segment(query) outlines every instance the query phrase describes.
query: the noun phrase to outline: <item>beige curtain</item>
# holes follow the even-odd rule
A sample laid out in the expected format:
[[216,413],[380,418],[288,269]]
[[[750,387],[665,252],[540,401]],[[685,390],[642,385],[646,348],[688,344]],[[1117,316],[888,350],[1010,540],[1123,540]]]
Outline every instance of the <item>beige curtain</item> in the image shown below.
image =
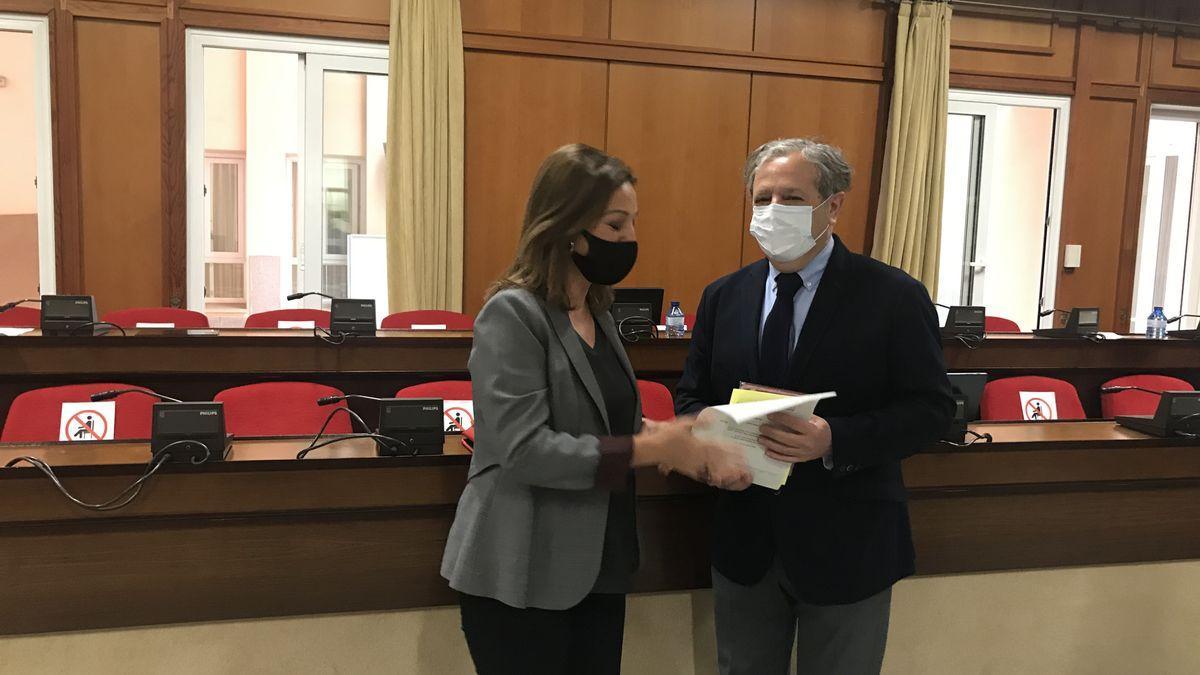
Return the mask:
[[463,270],[463,163],[464,95],[462,34],[459,0],[391,0],[389,85],[387,239],[389,310],[442,309],[461,311]]
[[872,252],[873,257],[902,269],[926,285],[932,295],[936,297],[943,191],[943,180],[949,81],[949,37],[951,10],[947,2],[932,0],[906,0],[900,5],[895,56],[894,78],[879,205]]

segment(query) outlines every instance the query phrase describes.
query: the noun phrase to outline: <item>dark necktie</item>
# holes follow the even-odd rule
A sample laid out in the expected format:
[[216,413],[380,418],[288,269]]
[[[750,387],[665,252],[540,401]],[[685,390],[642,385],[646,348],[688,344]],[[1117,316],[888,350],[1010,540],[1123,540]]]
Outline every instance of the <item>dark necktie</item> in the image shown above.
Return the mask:
[[794,296],[804,283],[798,273],[780,273],[776,279],[776,297],[764,326],[762,337],[759,364],[759,374],[763,384],[771,386],[783,386],[786,381],[791,352],[790,335],[793,327],[794,311]]

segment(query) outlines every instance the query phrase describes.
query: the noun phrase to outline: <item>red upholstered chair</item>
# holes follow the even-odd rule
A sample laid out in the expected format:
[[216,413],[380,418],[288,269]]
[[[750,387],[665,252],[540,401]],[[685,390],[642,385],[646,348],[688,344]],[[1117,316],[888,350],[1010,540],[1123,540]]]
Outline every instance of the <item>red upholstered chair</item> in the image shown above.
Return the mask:
[[267,311],[248,315],[245,324],[245,328],[270,329],[277,328],[280,321],[312,321],[318,327],[328,329],[330,324],[330,312],[325,310],[297,308],[295,309],[284,309]]
[[446,330],[463,331],[473,329],[474,316],[457,312],[442,310],[414,310],[390,314],[381,321],[381,328],[388,329],[410,330],[413,325],[446,325]]
[[35,328],[40,326],[40,321],[41,313],[39,309],[28,307],[15,307],[5,312],[0,313],[0,327],[26,327]]
[[[132,385],[113,383],[97,383],[51,387],[27,391],[17,396],[10,407],[0,438],[0,442],[54,442],[59,441],[62,403],[89,403],[91,395],[110,390],[131,388]],[[116,417],[113,438],[120,440],[138,440],[149,439],[151,435],[152,409],[158,398],[138,393],[126,393],[115,398]]]
[[[333,387],[307,382],[267,382],[234,387],[220,392],[213,399],[224,404],[226,431],[238,437],[310,435],[316,434],[334,409],[346,406],[344,402],[327,406],[317,406],[318,399],[329,396],[342,396],[343,392]],[[341,413],[333,416],[325,430],[325,434],[347,434],[352,432],[351,419],[347,413]]]
[[188,328],[209,328],[209,321],[205,314],[190,310],[175,308],[134,308],[105,313],[101,320],[126,328],[135,328],[138,323],[173,324],[175,328],[183,329]]
[[989,381],[985,386],[981,404],[980,414],[983,421],[1019,421],[1024,419],[1020,394],[1024,392],[1054,392],[1059,420],[1087,419],[1075,387],[1070,383],[1062,380],[1039,376],[1022,376]]
[[1021,329],[1015,321],[1003,317],[985,316],[985,333],[1020,333]]
[[[1101,393],[1102,416],[1110,419],[1118,415],[1154,415],[1159,404],[1160,396],[1140,391],[1130,390],[1114,393]],[[1155,391],[1191,391],[1195,388],[1188,382],[1174,377],[1152,374],[1144,374],[1119,377],[1104,383],[1101,388],[1126,386],[1139,387]]]
[[656,421],[669,421],[675,418],[673,397],[669,389],[661,383],[638,379],[637,384],[642,403],[643,416],[648,419]]

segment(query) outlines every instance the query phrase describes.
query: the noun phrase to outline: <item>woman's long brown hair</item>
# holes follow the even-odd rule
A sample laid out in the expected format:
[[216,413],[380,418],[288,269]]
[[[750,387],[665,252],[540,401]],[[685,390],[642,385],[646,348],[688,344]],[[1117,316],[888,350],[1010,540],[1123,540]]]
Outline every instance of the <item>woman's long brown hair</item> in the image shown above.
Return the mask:
[[[585,144],[571,144],[558,148],[544,160],[535,179],[527,204],[516,255],[510,267],[488,291],[485,300],[501,290],[514,287],[527,289],[552,304],[567,310],[572,309],[567,288],[568,273],[572,266],[570,244],[582,233],[600,220],[613,194],[625,183],[636,184],[632,171],[620,160]],[[605,312],[612,303],[612,287],[592,284],[586,302],[593,313]]]

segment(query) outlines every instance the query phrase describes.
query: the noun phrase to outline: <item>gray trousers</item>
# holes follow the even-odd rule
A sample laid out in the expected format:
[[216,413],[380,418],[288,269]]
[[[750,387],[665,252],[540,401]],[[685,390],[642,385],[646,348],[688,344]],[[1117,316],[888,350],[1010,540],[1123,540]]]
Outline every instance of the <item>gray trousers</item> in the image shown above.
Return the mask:
[[799,674],[877,675],[881,670],[888,632],[891,597],[891,588],[862,601],[846,605],[821,606],[804,603],[798,599],[777,560],[762,580],[753,586],[743,586],[724,577],[716,570],[712,570],[719,671],[723,675],[787,675],[794,642],[797,647],[795,671]]

